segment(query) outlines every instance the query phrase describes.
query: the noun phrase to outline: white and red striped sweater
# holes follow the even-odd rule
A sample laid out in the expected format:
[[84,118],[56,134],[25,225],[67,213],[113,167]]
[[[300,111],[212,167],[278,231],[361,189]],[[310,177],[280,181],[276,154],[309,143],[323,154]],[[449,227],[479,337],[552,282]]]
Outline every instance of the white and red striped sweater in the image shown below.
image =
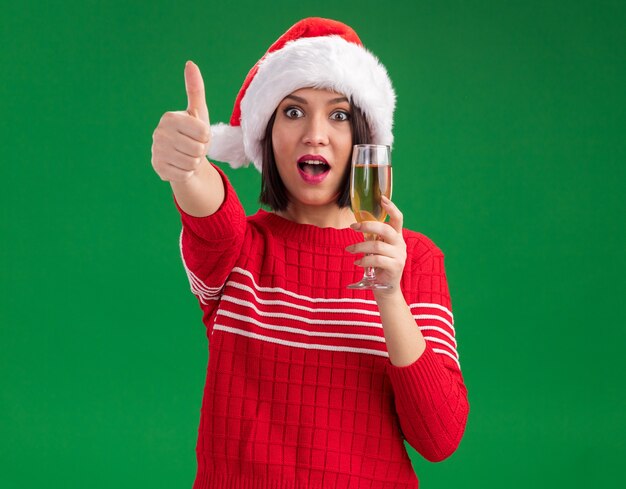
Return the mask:
[[354,256],[344,250],[347,245],[363,240],[363,235],[351,229],[324,228],[295,223],[262,209],[248,218],[224,171],[214,165],[225,183],[225,201],[214,215],[200,218],[187,215],[173,198],[182,220],[181,253],[192,291],[199,300],[209,341],[209,358],[196,451],[198,468],[193,488],[297,489],[336,488],[417,488],[418,481],[402,440],[406,439],[427,460],[440,462],[455,451],[464,432],[469,406],[459,363],[443,254],[431,240],[419,233],[403,229],[408,254],[401,289],[428,346],[414,364],[398,368],[389,362],[379,312],[371,291],[354,291],[345,287],[361,279],[364,269],[353,264]]

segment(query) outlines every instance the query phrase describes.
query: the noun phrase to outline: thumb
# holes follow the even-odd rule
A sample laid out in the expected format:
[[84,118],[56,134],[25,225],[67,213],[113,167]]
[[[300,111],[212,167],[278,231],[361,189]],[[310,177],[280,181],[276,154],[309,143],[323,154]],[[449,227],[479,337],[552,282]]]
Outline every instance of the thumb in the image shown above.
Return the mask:
[[185,83],[188,102],[187,112],[191,115],[203,121],[208,125],[210,125],[208,109],[206,103],[203,78],[199,69],[192,61],[188,61],[185,66],[184,74],[185,78]]

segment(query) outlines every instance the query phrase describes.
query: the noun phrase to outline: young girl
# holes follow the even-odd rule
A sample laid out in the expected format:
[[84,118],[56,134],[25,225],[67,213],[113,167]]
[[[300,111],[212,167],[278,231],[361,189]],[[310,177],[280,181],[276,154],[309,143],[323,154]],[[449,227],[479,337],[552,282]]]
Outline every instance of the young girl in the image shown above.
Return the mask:
[[[403,443],[404,439],[429,461],[441,461],[455,452],[464,432],[469,406],[458,357],[443,252],[425,235],[402,228],[402,213],[391,201],[384,201],[390,222],[357,222],[348,202],[351,147],[358,143],[391,144],[395,95],[386,71],[349,26],[329,19],[309,18],[295,24],[275,42],[249,73],[238,95],[229,125],[210,125],[201,72],[191,61],[185,67],[188,111],[165,113],[153,135],[152,164],[158,175],[171,184],[182,223],[180,246],[183,265],[201,308],[209,342],[209,358],[196,451],[198,468],[193,488],[417,488],[418,481]],[[204,155],[237,167],[251,163],[263,174],[260,202],[273,209],[247,216],[225,173]],[[388,290],[350,290],[346,286],[359,280],[366,266],[376,267],[377,276],[394,287]],[[363,233],[378,234],[382,241],[364,241]],[[373,254],[355,261],[356,255]]]

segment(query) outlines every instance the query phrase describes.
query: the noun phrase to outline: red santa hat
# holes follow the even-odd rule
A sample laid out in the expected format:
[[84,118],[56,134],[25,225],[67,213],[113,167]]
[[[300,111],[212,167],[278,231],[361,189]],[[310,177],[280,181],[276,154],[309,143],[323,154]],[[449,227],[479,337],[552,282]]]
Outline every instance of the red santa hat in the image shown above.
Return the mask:
[[229,124],[219,123],[212,125],[212,140],[207,154],[209,158],[229,163],[233,168],[248,166],[251,161],[260,173],[262,169],[262,142],[268,122],[279,103],[289,94],[301,88],[321,88],[331,90],[351,98],[356,106],[360,108],[368,122],[374,143],[391,145],[393,141],[392,127],[395,104],[395,93],[385,68],[373,54],[366,50],[354,30],[341,22],[320,18],[306,18],[296,23],[275,42],[249,72],[237,96]]

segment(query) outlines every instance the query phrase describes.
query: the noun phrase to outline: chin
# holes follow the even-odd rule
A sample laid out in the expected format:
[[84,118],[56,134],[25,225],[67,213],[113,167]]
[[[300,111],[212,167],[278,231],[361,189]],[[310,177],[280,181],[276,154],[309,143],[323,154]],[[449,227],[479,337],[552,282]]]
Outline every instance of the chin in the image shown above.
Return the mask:
[[287,189],[286,189],[289,201],[297,204],[311,206],[319,206],[332,204],[337,202],[337,200],[341,194],[341,189],[338,189],[333,192],[328,189],[314,188],[297,188],[297,194]]
[[297,198],[290,196],[290,201],[296,203],[300,205],[309,206],[322,206],[329,205],[335,203],[338,196],[313,196],[302,196],[302,195]]

